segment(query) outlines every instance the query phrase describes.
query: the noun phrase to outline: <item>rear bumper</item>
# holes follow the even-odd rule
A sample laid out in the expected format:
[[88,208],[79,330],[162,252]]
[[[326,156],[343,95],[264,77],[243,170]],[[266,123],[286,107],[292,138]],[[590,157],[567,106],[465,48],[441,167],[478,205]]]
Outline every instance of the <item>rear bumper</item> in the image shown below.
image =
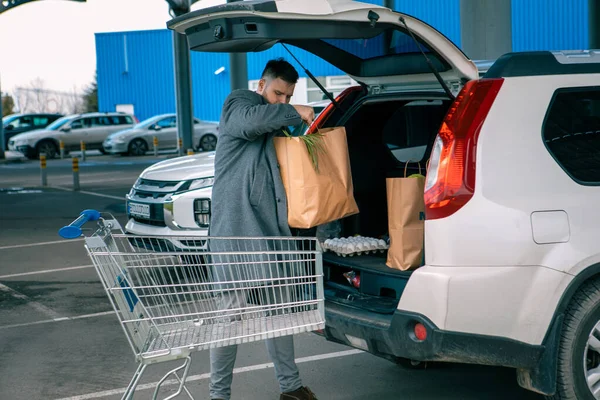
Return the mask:
[[[378,356],[393,360],[397,358],[405,358],[422,361],[437,361],[467,363],[510,367],[528,369],[536,366],[544,350],[544,346],[528,344],[505,338],[440,330],[427,318],[420,314],[397,310],[393,315],[378,314],[326,301],[326,325],[324,333],[328,340],[359,348]],[[415,323],[422,323],[427,328],[427,338],[423,341],[419,341],[414,334]]]

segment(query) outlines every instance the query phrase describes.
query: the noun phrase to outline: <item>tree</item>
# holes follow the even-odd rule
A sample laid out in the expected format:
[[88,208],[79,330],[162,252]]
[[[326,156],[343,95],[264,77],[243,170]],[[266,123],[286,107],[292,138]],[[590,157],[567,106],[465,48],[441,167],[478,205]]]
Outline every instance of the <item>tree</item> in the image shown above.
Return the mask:
[[94,75],[94,79],[89,86],[85,89],[83,97],[84,107],[85,112],[97,112],[99,108],[98,107],[98,98],[97,75],[97,71]]
[[14,100],[11,95],[10,95],[6,93],[2,95],[2,117],[9,115],[14,113],[14,107],[15,105]]

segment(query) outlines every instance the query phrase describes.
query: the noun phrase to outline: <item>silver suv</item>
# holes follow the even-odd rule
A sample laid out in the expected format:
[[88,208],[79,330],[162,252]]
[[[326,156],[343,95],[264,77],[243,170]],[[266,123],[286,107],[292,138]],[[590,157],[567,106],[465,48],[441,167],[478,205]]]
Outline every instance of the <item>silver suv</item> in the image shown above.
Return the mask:
[[99,150],[104,153],[102,146],[103,141],[112,133],[131,127],[138,122],[134,115],[119,112],[109,112],[105,113],[91,113],[70,115],[59,119],[43,129],[15,135],[9,142],[8,146],[9,150],[21,152],[28,158],[33,159],[37,158],[40,153],[45,153],[47,158],[54,158],[59,153],[60,141],[64,144],[65,152],[80,149],[80,142],[84,142],[87,150]]

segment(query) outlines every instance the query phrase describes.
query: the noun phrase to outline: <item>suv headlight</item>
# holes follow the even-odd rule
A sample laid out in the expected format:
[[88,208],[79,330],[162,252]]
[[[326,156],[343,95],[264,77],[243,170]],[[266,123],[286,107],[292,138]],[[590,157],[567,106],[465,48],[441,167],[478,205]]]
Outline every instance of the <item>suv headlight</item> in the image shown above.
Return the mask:
[[211,210],[211,200],[206,198],[200,199],[194,199],[194,214],[196,222],[200,227],[205,228],[209,227],[210,222]]
[[205,178],[193,180],[190,184],[187,190],[191,190],[203,188],[210,187],[214,185],[214,177],[208,177],[210,178]]

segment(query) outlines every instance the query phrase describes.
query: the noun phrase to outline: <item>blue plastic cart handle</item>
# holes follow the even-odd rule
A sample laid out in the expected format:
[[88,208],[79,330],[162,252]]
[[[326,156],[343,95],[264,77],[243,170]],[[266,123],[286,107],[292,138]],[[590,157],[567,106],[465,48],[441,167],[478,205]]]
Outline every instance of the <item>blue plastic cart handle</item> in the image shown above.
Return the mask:
[[80,237],[82,233],[81,227],[89,221],[97,221],[100,217],[100,212],[95,210],[89,209],[81,212],[80,216],[67,226],[62,227],[58,232],[60,236],[66,239],[72,239]]

